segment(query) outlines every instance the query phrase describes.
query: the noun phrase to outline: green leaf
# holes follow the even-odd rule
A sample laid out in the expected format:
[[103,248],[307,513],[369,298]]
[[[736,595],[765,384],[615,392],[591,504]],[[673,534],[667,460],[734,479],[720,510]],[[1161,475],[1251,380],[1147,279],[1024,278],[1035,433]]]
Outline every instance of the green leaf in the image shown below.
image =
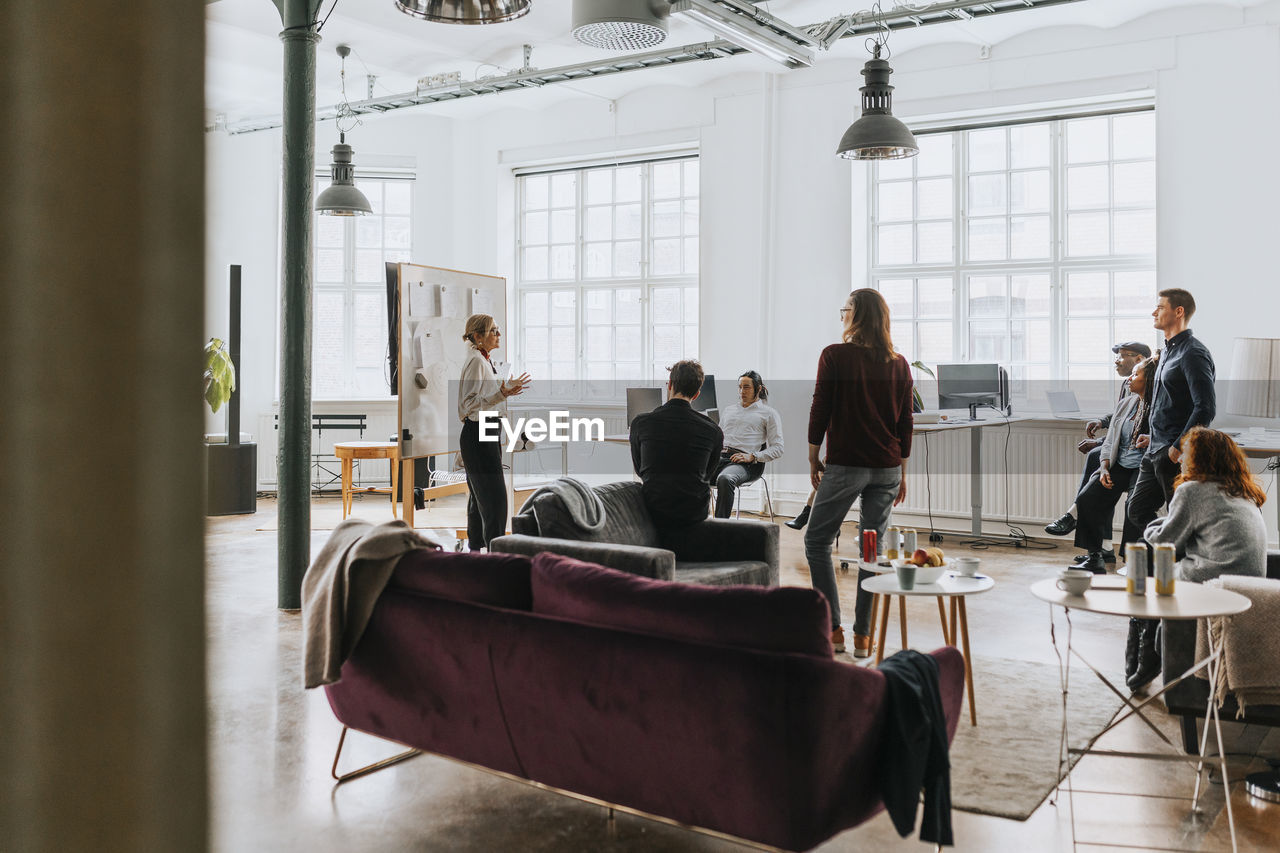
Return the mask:
[[211,409],[215,414],[229,399],[236,386],[235,377],[235,368],[226,349],[225,343],[221,339],[211,338],[205,346],[204,391],[203,395]]

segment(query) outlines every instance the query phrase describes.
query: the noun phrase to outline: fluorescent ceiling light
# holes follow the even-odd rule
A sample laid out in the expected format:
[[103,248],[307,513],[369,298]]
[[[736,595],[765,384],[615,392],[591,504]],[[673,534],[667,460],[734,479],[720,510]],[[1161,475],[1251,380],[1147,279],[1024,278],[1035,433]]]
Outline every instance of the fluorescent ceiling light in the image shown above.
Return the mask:
[[731,43],[790,67],[811,66],[814,61],[811,38],[781,21],[756,8],[752,4],[733,0],[673,0],[670,11],[696,21]]

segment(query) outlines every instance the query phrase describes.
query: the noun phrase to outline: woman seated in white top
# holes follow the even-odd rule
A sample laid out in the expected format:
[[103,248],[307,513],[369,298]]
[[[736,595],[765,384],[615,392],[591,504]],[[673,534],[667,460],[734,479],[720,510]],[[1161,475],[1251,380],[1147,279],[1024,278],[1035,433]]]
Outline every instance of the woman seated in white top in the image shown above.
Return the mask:
[[769,396],[759,372],[749,371],[740,376],[738,384],[739,402],[721,409],[719,423],[724,435],[724,446],[715,476],[716,496],[715,517],[726,518],[730,516],[737,487],[761,478],[765,463],[782,457],[784,448],[780,417],[777,411],[764,403]]

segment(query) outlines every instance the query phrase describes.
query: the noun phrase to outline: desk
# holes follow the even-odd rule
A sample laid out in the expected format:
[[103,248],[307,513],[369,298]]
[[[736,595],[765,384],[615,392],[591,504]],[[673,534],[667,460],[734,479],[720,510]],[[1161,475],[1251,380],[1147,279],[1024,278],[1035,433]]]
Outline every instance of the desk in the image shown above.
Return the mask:
[[[356,459],[390,459],[391,485],[390,492],[392,515],[396,517],[396,508],[395,499],[399,466],[398,442],[374,442],[357,441],[334,443],[334,454],[341,462],[341,479],[344,520],[352,509],[354,489],[352,483],[353,464]],[[358,489],[365,492],[387,493],[388,490],[371,486]]]
[[[1267,430],[1260,437],[1246,430],[1233,437],[1247,457],[1272,459],[1280,456],[1280,432]],[[1280,531],[1280,494],[1270,498],[1276,505],[1278,531]],[[1276,490],[1280,492],[1280,484]]]
[[963,429],[970,429],[971,501],[971,531],[974,536],[982,536],[982,430],[984,426],[991,425],[1001,426],[1031,420],[1031,418],[1011,416],[1007,418],[1001,417],[987,420],[969,421],[967,419],[929,424],[915,424],[913,434],[927,436],[932,433]]
[[[1102,583],[1077,596],[1059,590],[1055,577],[1035,582],[1030,590],[1034,596],[1050,604],[1051,634],[1054,649],[1058,650],[1058,632],[1054,629],[1053,606],[1062,607],[1067,620],[1065,654],[1059,654],[1063,702],[1063,712],[1060,742],[1060,774],[1069,755],[1089,753],[1127,758],[1148,758],[1169,761],[1184,760],[1196,766],[1197,774],[1192,801],[1193,812],[1198,806],[1204,763],[1215,762],[1220,766],[1233,852],[1237,846],[1224,748],[1214,691],[1210,689],[1205,717],[1206,721],[1198,755],[1182,755],[1177,747],[1141,710],[1170,688],[1203,668],[1207,668],[1209,684],[1216,683],[1221,654],[1212,632],[1208,632],[1208,657],[1196,663],[1182,675],[1137,704],[1103,675],[1101,671],[1072,648],[1071,609],[1101,614],[1146,619],[1192,620],[1233,615],[1248,610],[1252,603],[1244,595],[1181,580],[1177,580],[1175,595],[1162,596],[1150,591],[1145,595],[1131,595],[1111,578],[1103,578]],[[1129,710],[1118,715],[1082,749],[1068,748],[1066,708],[1071,658],[1073,654],[1127,704]],[[1170,747],[1174,754],[1092,749],[1093,745],[1108,731],[1135,714]],[[1211,721],[1216,734],[1218,754],[1213,759],[1205,756]],[[1072,834],[1074,847],[1074,805],[1069,777],[1066,786],[1072,809]]]

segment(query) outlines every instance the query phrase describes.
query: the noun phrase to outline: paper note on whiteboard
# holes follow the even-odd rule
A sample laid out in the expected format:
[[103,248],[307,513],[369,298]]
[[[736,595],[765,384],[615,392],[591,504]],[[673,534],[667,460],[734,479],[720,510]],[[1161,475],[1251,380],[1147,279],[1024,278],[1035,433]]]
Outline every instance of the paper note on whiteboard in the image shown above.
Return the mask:
[[412,281],[408,283],[410,288],[409,313],[411,317],[425,317],[438,316],[435,307],[435,298],[434,287],[422,281]]
[[444,361],[445,355],[443,341],[439,332],[423,332],[418,335],[417,339],[421,366],[426,367]]
[[466,289],[455,285],[439,285],[441,312],[440,316],[450,318],[462,318],[466,316]]
[[493,315],[495,307],[495,298],[492,290],[477,288],[471,288],[471,313]]

